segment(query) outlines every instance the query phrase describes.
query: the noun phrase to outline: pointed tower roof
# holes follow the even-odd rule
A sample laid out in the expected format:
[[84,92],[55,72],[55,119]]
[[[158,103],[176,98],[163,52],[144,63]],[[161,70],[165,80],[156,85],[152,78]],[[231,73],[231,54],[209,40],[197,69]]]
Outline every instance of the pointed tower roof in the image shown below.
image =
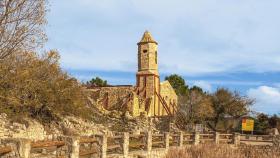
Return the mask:
[[145,31],[140,42],[137,44],[149,43],[153,43],[158,44],[153,38],[150,32],[149,31]]

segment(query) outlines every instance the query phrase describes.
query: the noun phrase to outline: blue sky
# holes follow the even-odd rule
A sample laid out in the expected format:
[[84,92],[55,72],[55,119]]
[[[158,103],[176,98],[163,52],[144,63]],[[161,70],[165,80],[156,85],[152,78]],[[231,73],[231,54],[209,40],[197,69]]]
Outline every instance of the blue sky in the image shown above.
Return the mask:
[[252,108],[257,111],[269,113],[280,113],[280,22],[280,0],[274,0],[197,0],[101,0],[50,0],[50,11],[48,15],[48,25],[46,29],[49,40],[45,49],[57,49],[61,55],[61,64],[64,69],[74,76],[84,81],[96,76],[100,76],[113,84],[134,84],[137,65],[137,43],[145,30],[149,30],[159,44],[159,67],[162,79],[167,75],[174,73],[182,75],[190,86],[195,85],[200,86],[211,93],[218,87],[225,87],[239,91],[243,94],[256,99],[256,103]]

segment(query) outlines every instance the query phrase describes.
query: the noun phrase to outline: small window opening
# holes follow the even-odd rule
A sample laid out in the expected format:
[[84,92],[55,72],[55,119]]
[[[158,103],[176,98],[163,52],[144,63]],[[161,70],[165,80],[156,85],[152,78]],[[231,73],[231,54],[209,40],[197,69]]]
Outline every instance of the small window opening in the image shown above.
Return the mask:
[[147,53],[147,50],[143,50],[144,53]]
[[157,50],[155,53],[155,62],[157,65]]

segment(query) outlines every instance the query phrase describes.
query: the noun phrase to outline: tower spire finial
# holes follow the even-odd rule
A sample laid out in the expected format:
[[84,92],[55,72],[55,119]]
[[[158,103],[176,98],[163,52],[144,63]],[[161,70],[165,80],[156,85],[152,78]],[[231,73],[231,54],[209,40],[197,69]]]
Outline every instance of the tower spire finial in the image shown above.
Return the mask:
[[146,30],[143,35],[141,41],[137,44],[146,43],[154,43],[158,44],[153,38],[151,34],[148,30]]

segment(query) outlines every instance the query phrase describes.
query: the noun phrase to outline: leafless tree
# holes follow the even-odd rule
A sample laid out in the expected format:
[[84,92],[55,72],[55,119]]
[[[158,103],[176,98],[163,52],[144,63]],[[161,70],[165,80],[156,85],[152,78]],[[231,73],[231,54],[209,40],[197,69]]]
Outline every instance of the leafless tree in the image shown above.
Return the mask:
[[33,50],[42,46],[46,39],[43,26],[46,24],[45,16],[46,12],[46,0],[0,0],[0,61],[8,56],[13,53],[17,53],[18,51],[27,50]]

